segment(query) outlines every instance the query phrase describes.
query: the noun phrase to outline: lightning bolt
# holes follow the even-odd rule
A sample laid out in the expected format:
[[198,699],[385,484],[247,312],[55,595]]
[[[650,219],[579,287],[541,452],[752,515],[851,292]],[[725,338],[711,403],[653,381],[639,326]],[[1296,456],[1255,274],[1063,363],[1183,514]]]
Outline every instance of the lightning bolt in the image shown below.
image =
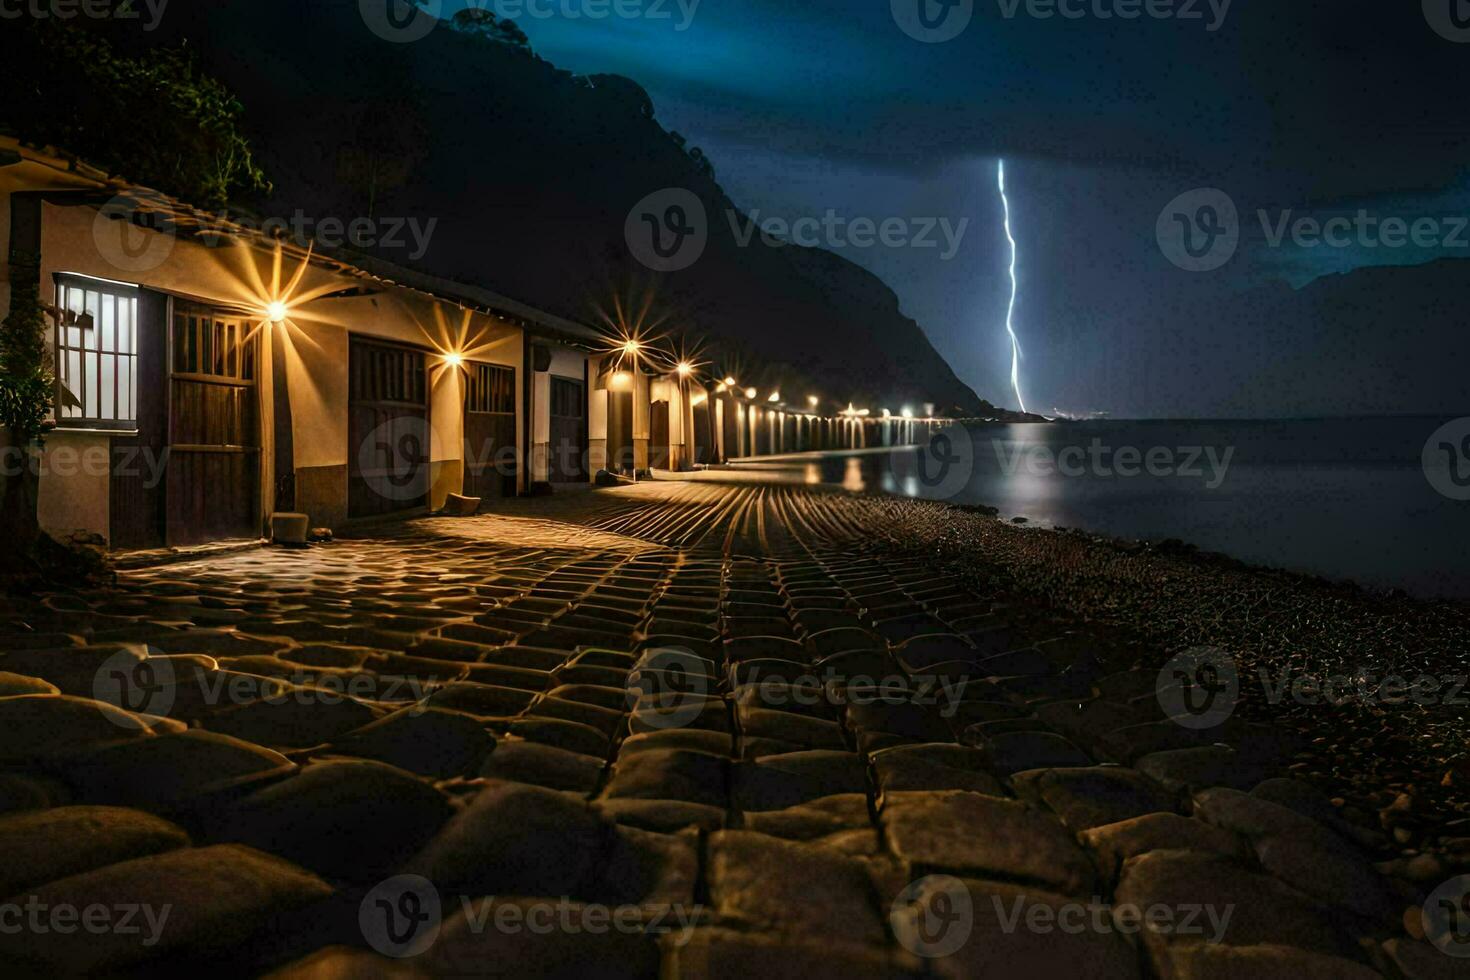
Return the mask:
[[1013,357],[1011,372],[1011,379],[1022,413],[1027,412],[1021,391],[1019,372],[1021,353],[1018,337],[1015,332],[1013,320],[1018,291],[1017,268],[1017,244],[1011,230],[1011,214],[1005,186],[1005,168],[1003,159],[998,162],[998,183],[1005,214],[1004,226],[1011,253],[1009,272],[1011,284],[1011,292],[1006,320],[1006,328],[1011,340]]

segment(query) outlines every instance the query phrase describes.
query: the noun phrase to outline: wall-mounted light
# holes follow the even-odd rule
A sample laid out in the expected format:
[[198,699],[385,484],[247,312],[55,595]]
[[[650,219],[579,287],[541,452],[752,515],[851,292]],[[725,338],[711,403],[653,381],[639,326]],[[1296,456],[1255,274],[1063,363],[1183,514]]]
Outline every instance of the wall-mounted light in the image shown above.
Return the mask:
[[746,398],[754,401],[758,396],[758,392],[756,388],[746,388],[744,393]]
[[683,378],[689,378],[694,372],[694,366],[688,362],[680,362],[677,366],[676,370],[679,376]]
[[807,399],[810,406],[814,409],[818,407],[820,403],[818,396],[812,395]]
[[454,368],[459,368],[465,362],[462,354],[455,352],[443,354],[443,362],[447,367]]
[[773,403],[779,403],[781,400],[781,396],[779,390],[778,392],[774,392],[768,397],[768,402]]
[[289,312],[287,306],[283,301],[275,300],[267,304],[265,312],[266,319],[273,324],[279,324],[284,322],[287,318]]

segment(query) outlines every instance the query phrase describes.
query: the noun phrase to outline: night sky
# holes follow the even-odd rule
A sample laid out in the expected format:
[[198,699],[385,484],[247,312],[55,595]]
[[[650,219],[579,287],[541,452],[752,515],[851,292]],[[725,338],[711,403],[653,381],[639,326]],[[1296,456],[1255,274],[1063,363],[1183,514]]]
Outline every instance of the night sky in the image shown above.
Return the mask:
[[[1006,247],[995,183],[996,158],[1005,157],[1021,257],[1017,327],[1026,355],[1021,376],[1029,408],[1136,415],[1206,415],[1240,409],[1187,376],[1164,377],[1166,333],[1135,326],[1173,317],[1185,331],[1220,329],[1205,313],[1229,308],[1232,298],[1277,279],[1299,288],[1322,276],[1372,265],[1411,265],[1442,257],[1470,257],[1470,230],[1454,244],[1392,248],[1272,246],[1256,210],[1326,219],[1367,209],[1378,218],[1443,218],[1437,238],[1451,237],[1454,216],[1470,214],[1465,79],[1470,76],[1470,47],[1439,36],[1414,0],[1235,0],[1183,0],[1193,18],[1098,19],[1095,8],[1115,9],[1120,0],[1070,0],[1086,17],[1037,19],[1007,0],[975,0],[970,26],[948,43],[922,43],[900,30],[889,0],[701,0],[685,24],[690,1],[663,0],[664,19],[517,17],[539,54],[577,73],[613,72],[635,78],[652,94],[660,121],[709,153],[722,184],[741,208],[789,219],[835,211],[844,217],[969,219],[959,250],[872,247],[835,249],[885,278],[957,373],[984,397],[1010,405],[1009,346],[1004,329]],[[1223,188],[1240,209],[1241,249],[1223,270],[1184,272],[1165,259],[1154,232],[1161,211],[1175,196],[1198,187]],[[1324,414],[1351,414],[1363,408],[1350,389],[1321,398]],[[1254,414],[1273,414],[1269,394],[1262,394]],[[1404,411],[1443,407],[1409,398]]]

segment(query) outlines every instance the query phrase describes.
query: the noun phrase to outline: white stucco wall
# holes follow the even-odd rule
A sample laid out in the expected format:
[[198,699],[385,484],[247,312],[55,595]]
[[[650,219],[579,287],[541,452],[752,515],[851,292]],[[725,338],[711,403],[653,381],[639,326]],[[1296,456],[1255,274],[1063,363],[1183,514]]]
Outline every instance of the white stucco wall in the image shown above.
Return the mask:
[[[463,379],[455,369],[443,366],[442,353],[459,350],[468,359],[509,366],[516,370],[516,406],[522,405],[523,333],[519,327],[479,314],[472,315],[423,294],[324,269],[288,256],[280,260],[270,251],[234,244],[215,247],[107,220],[91,207],[45,204],[42,216],[42,296],[54,298],[54,274],[66,272],[123,282],[230,308],[262,312],[271,298],[285,298],[290,305],[288,321],[263,332],[257,378],[261,401],[261,508],[269,508],[274,499],[271,344],[283,345],[291,405],[296,470],[342,468],[340,494],[345,511],[348,446],[348,348],[350,335],[358,334],[422,348],[431,353],[432,506],[439,506],[448,492],[458,489],[463,473]],[[74,525],[107,534],[108,482],[105,476],[59,486],[53,474],[41,483],[42,510],[49,527],[70,531]],[[0,227],[9,235],[8,194],[0,194]],[[369,295],[332,297],[334,293],[360,288],[374,291]],[[517,449],[524,455],[523,426],[517,425]],[[57,446],[86,440],[68,435]],[[122,250],[124,232],[130,247]]]

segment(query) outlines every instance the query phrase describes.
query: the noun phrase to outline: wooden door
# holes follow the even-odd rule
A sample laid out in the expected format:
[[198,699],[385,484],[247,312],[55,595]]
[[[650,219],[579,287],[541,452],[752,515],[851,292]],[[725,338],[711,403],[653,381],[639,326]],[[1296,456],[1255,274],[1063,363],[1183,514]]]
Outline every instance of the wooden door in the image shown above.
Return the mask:
[[607,432],[607,465],[610,472],[630,474],[634,471],[633,419],[633,394],[629,391],[611,390],[609,394]]
[[582,381],[552,376],[550,380],[549,481],[555,483],[587,482],[587,452],[586,389]]
[[466,366],[467,374],[464,422],[465,459],[464,495],[487,499],[514,497],[517,492],[518,457],[516,449],[515,368],[469,361]]
[[171,328],[168,434],[168,461],[166,467],[166,540],[172,546],[238,537],[259,537],[264,528],[259,506],[259,410],[256,384],[258,344],[253,325],[245,318],[175,300]]
[[349,344],[349,379],[348,512],[350,518],[370,517],[425,506],[428,500],[431,450],[426,353],[420,349],[354,337]]
[[666,470],[670,468],[671,449],[670,442],[670,403],[666,401],[656,401],[650,405],[650,425],[649,468]]
[[724,459],[730,459],[745,455],[741,421],[742,417],[741,407],[734,397],[723,400],[722,405],[723,438],[724,442]]
[[692,420],[692,433],[689,441],[691,452],[691,462],[698,464],[709,464],[713,458],[713,424],[711,408],[712,403],[708,396],[694,404],[690,413]]

